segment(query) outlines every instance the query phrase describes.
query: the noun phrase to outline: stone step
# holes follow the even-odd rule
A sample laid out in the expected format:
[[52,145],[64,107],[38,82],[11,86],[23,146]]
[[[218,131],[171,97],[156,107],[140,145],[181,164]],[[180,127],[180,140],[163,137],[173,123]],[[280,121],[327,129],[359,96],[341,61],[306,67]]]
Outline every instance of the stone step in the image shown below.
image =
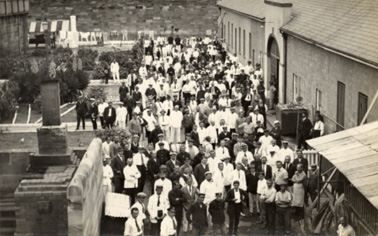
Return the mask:
[[3,236],[14,235],[15,231],[15,227],[0,227],[0,235]]

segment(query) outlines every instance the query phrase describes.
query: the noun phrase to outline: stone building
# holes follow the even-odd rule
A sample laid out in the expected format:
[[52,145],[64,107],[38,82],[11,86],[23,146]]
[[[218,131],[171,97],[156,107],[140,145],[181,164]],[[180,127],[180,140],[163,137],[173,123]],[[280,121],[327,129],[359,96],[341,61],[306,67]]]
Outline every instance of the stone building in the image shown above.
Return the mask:
[[20,53],[24,52],[27,48],[28,44],[27,39],[27,15],[29,11],[29,0],[0,0],[0,53]]
[[[224,0],[218,3],[221,12],[220,23],[220,36],[224,39],[228,49],[232,54],[236,53],[239,59],[243,64],[250,60],[254,63],[261,62],[264,69],[265,81],[265,86],[269,91],[269,83],[274,75],[278,79],[279,103],[290,103],[300,95],[303,99],[303,103],[308,110],[310,119],[314,117],[315,110],[320,110],[324,116],[327,133],[359,125],[369,106],[372,102],[378,88],[378,36],[376,26],[378,19],[378,2],[373,0],[364,0],[356,2],[352,0],[343,1],[327,0]],[[375,105],[369,114],[367,121],[378,120],[378,105]]]

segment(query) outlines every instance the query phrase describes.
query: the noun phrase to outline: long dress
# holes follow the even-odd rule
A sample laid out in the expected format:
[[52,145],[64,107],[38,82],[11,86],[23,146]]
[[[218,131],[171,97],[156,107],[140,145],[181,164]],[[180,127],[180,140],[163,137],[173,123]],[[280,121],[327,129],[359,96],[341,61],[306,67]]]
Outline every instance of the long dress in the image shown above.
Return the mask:
[[293,183],[294,181],[293,188],[293,195],[292,206],[297,207],[304,207],[304,201],[305,193],[304,182],[305,182],[307,177],[306,176],[305,172],[303,172],[299,174],[295,174],[292,178]]

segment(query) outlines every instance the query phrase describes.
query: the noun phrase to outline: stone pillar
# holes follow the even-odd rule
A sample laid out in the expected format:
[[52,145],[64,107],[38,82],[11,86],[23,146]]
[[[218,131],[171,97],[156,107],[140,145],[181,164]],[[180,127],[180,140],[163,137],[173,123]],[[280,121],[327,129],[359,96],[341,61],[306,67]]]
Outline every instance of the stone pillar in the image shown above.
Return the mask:
[[60,108],[60,90],[59,81],[57,80],[49,80],[41,82],[41,86],[40,88],[41,92],[42,104],[42,118],[43,126],[57,126],[61,125]]

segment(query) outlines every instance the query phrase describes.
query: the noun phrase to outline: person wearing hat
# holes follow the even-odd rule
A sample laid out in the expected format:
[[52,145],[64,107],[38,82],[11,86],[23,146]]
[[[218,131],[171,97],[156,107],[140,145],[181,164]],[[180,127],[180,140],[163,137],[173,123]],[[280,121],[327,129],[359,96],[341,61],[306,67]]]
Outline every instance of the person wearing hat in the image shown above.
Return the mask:
[[136,196],[136,201],[131,207],[131,209],[136,208],[139,210],[139,214],[137,218],[143,221],[145,221],[146,217],[146,207],[144,203],[146,196],[147,195],[143,192],[139,192]]
[[147,206],[150,217],[151,225],[151,235],[160,235],[161,225],[163,218],[167,216],[167,212],[169,207],[169,202],[167,196],[162,195],[162,193],[164,189],[163,185],[155,185],[155,194],[151,195],[148,201],[148,206]]
[[[156,186],[160,185],[164,187],[163,188],[162,196],[166,197],[168,200],[168,195],[169,193],[172,189],[172,184],[171,180],[170,180],[166,177],[167,175],[167,171],[160,171],[159,176],[160,178],[155,181],[154,186],[156,190]],[[168,168],[165,166],[164,164],[165,168]]]
[[169,192],[168,197],[170,204],[170,206],[175,208],[176,210],[176,215],[175,215],[177,222],[176,226],[177,232],[180,232],[181,226],[182,228],[183,214],[183,205],[186,200],[184,196],[183,190],[182,192],[181,190],[181,186],[178,180],[174,180],[176,181],[173,181],[173,189]]
[[93,130],[97,130],[97,118],[99,114],[98,106],[95,99],[93,98],[91,98],[90,101],[91,104],[89,109],[89,113],[90,115],[93,128]]
[[116,121],[116,111],[114,107],[113,108],[112,103],[110,100],[108,103],[108,107],[105,108],[104,112],[104,116],[105,128],[110,129],[112,129],[115,121]]
[[111,159],[111,163],[110,165],[113,171],[114,176],[113,174],[114,192],[117,193],[122,193],[122,192],[124,188],[124,178],[123,171],[126,164],[126,160],[124,156],[123,157],[119,151],[115,156],[115,157]]
[[156,144],[160,141],[159,136],[161,134],[163,134],[164,137],[163,131],[159,123],[156,123],[155,127],[151,132],[149,137],[151,141],[150,143],[153,145],[154,149],[155,151],[156,149]]
[[176,165],[180,166],[181,164],[177,159],[177,153],[175,152],[170,152],[170,160],[169,160],[164,164],[167,166],[168,172],[168,176],[175,171],[174,170],[174,169]]
[[261,147],[265,153],[266,151],[267,153],[267,147],[271,144],[273,139],[269,134],[269,130],[267,129],[264,130],[264,135],[260,137],[258,141],[261,143]]
[[186,218],[190,226],[190,223],[193,227],[192,231],[192,235],[195,236],[206,235],[206,233],[208,226],[207,211],[207,207],[204,203],[205,195],[204,193],[199,193],[198,196],[197,201],[191,205],[186,213]]
[[154,87],[153,88],[153,83],[151,82],[150,81],[149,86],[146,90],[145,92],[145,96],[148,97],[152,96],[153,100],[154,98],[154,101],[157,95],[157,93]]
[[170,116],[171,113],[174,107],[173,105],[173,101],[171,100],[171,96],[169,95],[167,95],[167,99],[165,100],[163,104],[163,108],[166,112],[166,115],[169,116]]
[[290,192],[287,189],[287,183],[284,181],[279,184],[280,191],[277,191],[275,198],[277,222],[280,229],[283,229],[285,235],[289,235],[291,230],[291,213],[290,208],[292,200],[292,196]]
[[243,210],[243,202],[247,200],[247,195],[245,191],[243,189],[239,188],[240,184],[239,180],[234,180],[233,183],[233,188],[228,191],[226,197],[225,201],[228,202],[227,212],[229,216],[229,235],[238,235],[238,228],[240,216]]
[[257,77],[261,77],[262,79],[263,75],[263,71],[261,67],[261,64],[260,63],[256,63],[256,68],[254,72],[254,75]]
[[165,147],[165,143],[163,142],[158,142],[157,144],[159,148],[156,152],[156,148],[155,150],[157,155],[157,160],[158,160],[160,164],[164,164],[165,165],[170,159],[170,152]]
[[249,163],[250,163],[254,160],[253,155],[249,150],[248,152],[247,144],[243,143],[242,143],[241,147],[241,151],[239,151],[236,157],[235,164],[242,163],[242,159],[245,157],[247,158],[248,162]]
[[[192,176],[191,178],[188,174],[188,178],[184,177],[184,176],[180,178],[180,184],[184,187],[180,188],[183,193],[185,200],[183,204],[183,232],[186,233],[192,229],[191,225],[188,224],[188,221],[186,217],[186,213],[191,205],[194,203],[198,192],[197,188],[194,184],[195,179],[193,175],[190,176]],[[183,178],[185,178],[184,184],[181,184]],[[185,172],[187,169],[186,167]]]
[[308,167],[308,161],[307,159],[303,157],[303,153],[302,149],[297,149],[296,152],[296,156],[298,157],[293,160],[293,164],[297,169],[298,164],[302,164],[303,166],[303,170],[307,175]]
[[119,88],[119,92],[120,100],[122,103],[123,101],[126,97],[126,96],[129,92],[129,88],[125,85],[125,82],[122,82],[122,84]]
[[271,130],[270,132],[270,136],[271,136],[275,139],[278,146],[281,147],[281,136],[282,130],[280,126],[280,122],[277,120],[274,121],[274,126]]
[[124,103],[116,103],[120,106],[116,108],[116,115],[117,113],[116,119],[116,123],[119,128],[123,130],[126,128],[126,124],[127,114],[128,112],[126,108],[123,104]]
[[253,111],[253,113],[250,113],[250,115],[252,118],[252,123],[256,125],[259,120],[262,125],[264,122],[264,118],[262,114],[261,116],[259,109],[256,107]]
[[[208,207],[211,201],[213,201],[215,198],[216,188],[217,190],[216,185],[212,178],[212,173],[211,171],[207,171],[206,173],[205,171],[205,179],[200,185],[200,192],[205,194],[204,204]],[[210,221],[210,215],[208,215],[208,220]],[[208,223],[210,224],[210,222]]]
[[166,110],[164,109],[162,109],[160,113],[160,115],[158,119],[158,123],[159,123],[164,135],[167,138],[165,139],[169,139],[170,135],[170,117],[166,115]]
[[151,109],[146,109],[146,114],[143,115],[143,118],[146,123],[146,135],[148,143],[150,143],[152,142],[152,138],[151,133],[155,130],[155,126],[157,123],[157,122],[154,115],[152,113]]
[[179,106],[177,105],[175,105],[174,109],[171,113],[170,118],[171,136],[171,139],[172,143],[176,144],[179,142],[181,142],[181,128],[183,119],[183,115],[181,111],[179,110]]
[[169,144],[168,141],[164,140],[164,136],[166,136],[162,133],[160,133],[156,136],[158,136],[158,140],[156,144],[155,145],[155,151],[159,151],[160,150],[160,146],[161,142],[163,144],[163,148],[167,150],[171,149],[169,148]]
[[124,183],[125,194],[129,196],[131,205],[135,203],[135,197],[137,193],[138,184],[138,180],[141,176],[141,174],[134,163],[132,158],[128,158],[127,160],[127,164],[124,168],[123,170],[123,174],[124,178],[125,178]]
[[227,125],[225,125],[222,127],[222,131],[221,129],[218,136],[219,145],[223,139],[227,138],[231,139],[231,133],[232,132],[228,131],[228,129]]
[[142,94],[139,90],[139,86],[141,85],[136,85],[132,95],[133,100],[135,103],[139,101],[142,101]]
[[141,210],[135,207],[132,207],[130,211],[130,216],[125,223],[124,231],[124,235],[127,236],[131,235],[136,236],[143,236],[144,234],[144,225],[143,221],[140,216],[141,214]]
[[133,155],[139,152],[139,136],[136,134],[135,133],[132,137],[132,140],[130,146],[130,150],[133,154]]
[[283,140],[282,142],[282,146],[279,152],[280,154],[280,159],[283,160],[287,157],[285,156],[289,156],[292,161],[294,158],[294,154],[293,150],[289,147],[288,142],[287,140]]
[[83,96],[80,96],[76,104],[75,110],[76,110],[77,119],[77,123],[76,130],[79,130],[80,124],[80,120],[82,123],[83,130],[85,130],[85,118],[88,112],[88,106],[86,101],[85,101]]
[[160,230],[160,235],[163,236],[174,236],[178,235],[178,232],[180,232],[180,227],[179,227],[181,223],[178,216],[181,213],[179,213],[177,208],[171,205],[167,210],[167,216],[162,220]]
[[144,147],[140,146],[138,148],[138,153],[134,154],[133,157],[133,164],[135,164],[137,168],[141,175],[141,176],[138,180],[138,185],[137,192],[143,192],[143,190],[145,182],[147,175],[147,168],[148,158],[145,154],[145,150]]
[[260,198],[263,203],[265,207],[266,221],[266,226],[268,230],[267,230],[266,234],[273,235],[275,234],[275,217],[276,203],[275,205],[276,190],[273,186],[273,181],[269,178],[266,182],[267,188],[264,189],[260,197]]
[[148,168],[147,176],[151,184],[151,193],[153,194],[155,190],[154,189],[152,183],[153,183],[159,178],[160,166],[160,162],[158,161],[156,152],[152,152],[150,157],[147,163],[147,170]]
[[211,215],[213,227],[213,231],[214,235],[220,235],[225,236],[227,235],[225,223],[225,212],[224,214],[225,208],[225,202],[222,197],[223,191],[222,192],[218,192],[215,194],[216,198],[210,203],[209,208],[209,214]]
[[[209,172],[209,167],[207,163],[207,158],[204,153],[203,150],[202,146],[200,149],[200,153],[198,154],[198,158],[200,158],[200,163],[195,165],[193,173],[199,186],[201,186],[201,184],[205,179],[205,174],[208,170]],[[195,164],[195,160],[194,159],[193,164]]]

